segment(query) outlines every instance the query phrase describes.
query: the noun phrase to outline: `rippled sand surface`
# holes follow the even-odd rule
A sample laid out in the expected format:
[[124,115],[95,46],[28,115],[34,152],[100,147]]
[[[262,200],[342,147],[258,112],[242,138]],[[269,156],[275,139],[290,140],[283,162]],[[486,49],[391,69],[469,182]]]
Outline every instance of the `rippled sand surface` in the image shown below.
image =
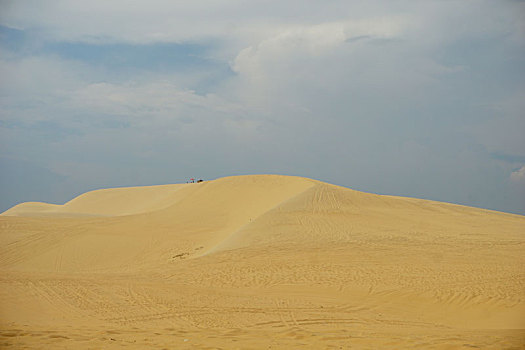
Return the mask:
[[205,183],[110,189],[88,192],[63,205],[24,202],[0,215],[0,348],[59,349],[293,349],[525,349],[525,217],[426,200],[368,194],[304,178],[269,175],[227,177]]

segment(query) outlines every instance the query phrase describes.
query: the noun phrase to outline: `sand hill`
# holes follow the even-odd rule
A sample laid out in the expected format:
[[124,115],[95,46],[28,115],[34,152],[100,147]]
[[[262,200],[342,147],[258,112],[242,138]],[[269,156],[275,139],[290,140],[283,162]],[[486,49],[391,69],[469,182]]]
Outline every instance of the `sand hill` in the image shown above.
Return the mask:
[[525,217],[433,201],[368,194],[304,178],[268,175],[230,177],[202,183],[111,189],[88,192],[61,206],[35,202],[19,204],[0,215],[0,347],[70,349],[130,348],[135,349],[374,349],[381,348],[482,349],[525,348]]

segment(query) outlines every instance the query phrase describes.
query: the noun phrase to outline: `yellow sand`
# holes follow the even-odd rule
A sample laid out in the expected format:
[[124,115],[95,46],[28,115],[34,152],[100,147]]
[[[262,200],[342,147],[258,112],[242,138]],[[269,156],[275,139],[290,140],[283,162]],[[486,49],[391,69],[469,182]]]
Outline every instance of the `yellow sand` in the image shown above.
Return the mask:
[[525,217],[510,214],[424,200],[368,194],[304,178],[269,175],[229,177],[203,183],[111,189],[88,192],[63,205],[24,202],[0,215],[0,348],[69,349],[390,349],[525,349]]

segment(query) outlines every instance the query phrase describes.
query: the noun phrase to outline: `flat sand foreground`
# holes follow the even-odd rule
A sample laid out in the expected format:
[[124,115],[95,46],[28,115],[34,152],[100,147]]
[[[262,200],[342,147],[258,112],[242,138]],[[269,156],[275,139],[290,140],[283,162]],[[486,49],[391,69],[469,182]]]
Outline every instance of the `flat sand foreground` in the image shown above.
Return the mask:
[[88,192],[63,205],[23,202],[0,215],[0,348],[39,349],[471,349],[525,349],[525,216],[521,216],[431,201],[364,193],[304,178],[272,175],[226,177],[205,183],[110,189]]

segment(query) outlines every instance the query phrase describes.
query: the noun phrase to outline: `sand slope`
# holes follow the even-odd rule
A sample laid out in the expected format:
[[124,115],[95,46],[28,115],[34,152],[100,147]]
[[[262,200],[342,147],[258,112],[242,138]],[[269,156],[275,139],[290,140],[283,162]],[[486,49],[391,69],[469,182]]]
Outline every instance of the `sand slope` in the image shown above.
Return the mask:
[[21,203],[0,215],[0,346],[39,348],[221,348],[226,349],[351,348],[523,348],[525,344],[525,247],[525,217],[431,201],[368,194],[304,178],[269,175],[228,177],[204,183],[111,189],[88,192],[61,206],[42,203]]

